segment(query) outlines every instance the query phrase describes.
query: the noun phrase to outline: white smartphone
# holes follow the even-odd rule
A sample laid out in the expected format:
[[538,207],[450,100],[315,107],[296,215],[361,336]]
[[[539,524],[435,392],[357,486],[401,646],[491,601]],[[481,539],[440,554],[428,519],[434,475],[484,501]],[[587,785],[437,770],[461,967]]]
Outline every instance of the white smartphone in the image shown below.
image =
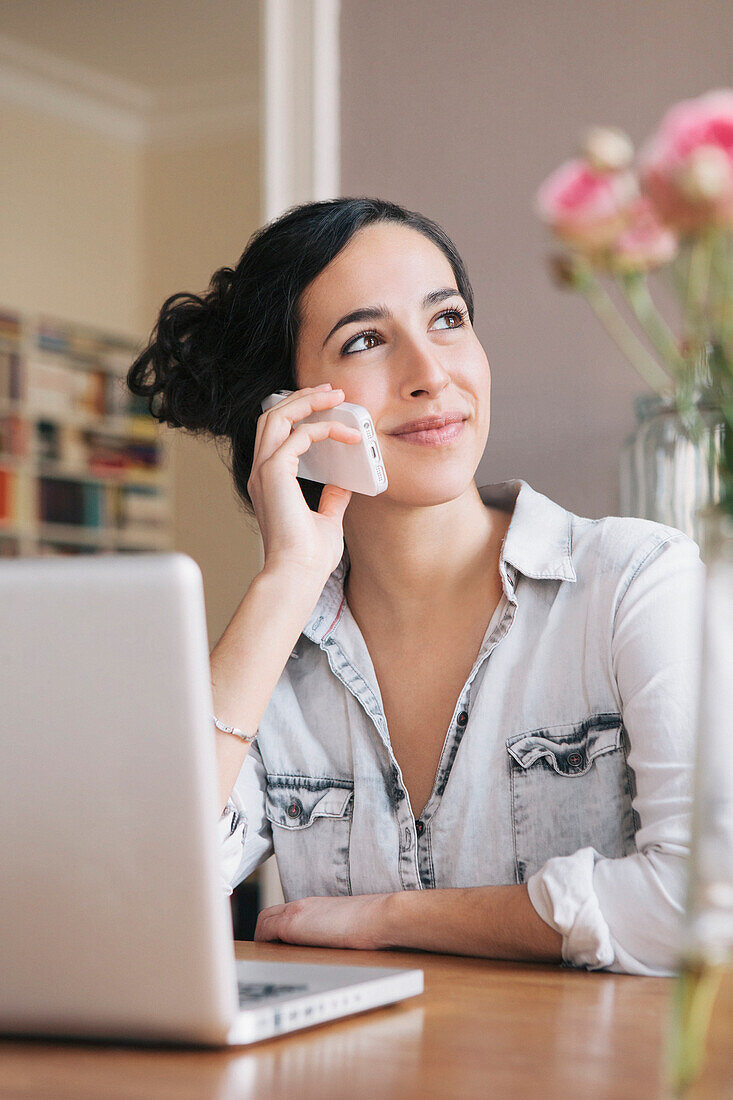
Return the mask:
[[[314,412],[297,423],[306,423],[324,420],[337,420],[360,431],[362,437],[360,444],[347,443],[331,438],[315,441],[299,459],[298,477],[324,484],[332,484],[365,495],[378,495],[388,487],[387,473],[383,462],[371,416],[363,406],[343,401],[339,406]],[[281,390],[272,394],[261,403],[263,413],[295,391]]]

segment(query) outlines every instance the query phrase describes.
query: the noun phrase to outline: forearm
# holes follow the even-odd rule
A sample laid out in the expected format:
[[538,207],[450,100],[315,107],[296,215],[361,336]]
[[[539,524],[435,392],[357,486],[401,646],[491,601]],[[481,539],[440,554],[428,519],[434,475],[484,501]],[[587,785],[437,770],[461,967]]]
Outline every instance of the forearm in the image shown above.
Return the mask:
[[[313,582],[296,575],[287,576],[263,571],[255,577],[226,629],[210,655],[211,678],[214,712],[219,720],[249,733],[256,731],[293,648],[320,594]],[[233,735],[216,730],[216,746],[221,808],[226,804],[250,746]]]
[[385,907],[384,946],[421,949],[426,951],[482,957],[547,962],[562,962],[562,937],[539,916],[530,902],[526,884],[445,889],[407,890],[388,895]]

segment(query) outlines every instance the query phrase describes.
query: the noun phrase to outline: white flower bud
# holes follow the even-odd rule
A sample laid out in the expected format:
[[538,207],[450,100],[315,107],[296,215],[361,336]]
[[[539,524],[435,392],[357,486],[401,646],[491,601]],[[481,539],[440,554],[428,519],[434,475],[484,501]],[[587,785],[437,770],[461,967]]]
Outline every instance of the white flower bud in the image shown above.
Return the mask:
[[720,147],[711,145],[701,145],[693,150],[676,176],[677,183],[681,191],[692,201],[714,201],[733,191],[733,169],[726,153]]
[[628,167],[633,160],[634,150],[631,140],[625,132],[618,128],[595,126],[586,131],[581,144],[581,153],[596,171],[617,171]]

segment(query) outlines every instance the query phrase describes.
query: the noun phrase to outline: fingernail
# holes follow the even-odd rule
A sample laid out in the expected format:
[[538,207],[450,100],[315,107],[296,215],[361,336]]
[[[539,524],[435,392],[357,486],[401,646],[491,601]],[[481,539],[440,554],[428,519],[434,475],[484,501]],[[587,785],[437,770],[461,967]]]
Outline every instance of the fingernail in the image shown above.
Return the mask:
[[330,383],[324,383],[317,386],[316,389],[319,390],[332,388]]

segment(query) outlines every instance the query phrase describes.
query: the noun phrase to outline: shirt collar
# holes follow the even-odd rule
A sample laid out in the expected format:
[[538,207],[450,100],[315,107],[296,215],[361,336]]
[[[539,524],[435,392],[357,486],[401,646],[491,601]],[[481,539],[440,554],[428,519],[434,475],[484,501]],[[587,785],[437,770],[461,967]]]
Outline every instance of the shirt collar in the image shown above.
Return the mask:
[[523,479],[513,479],[480,487],[479,493],[484,504],[509,510],[513,507],[513,515],[501,550],[501,560],[509,562],[525,575],[537,579],[578,580],[571,559],[571,537],[572,513],[534,489]]
[[[576,581],[577,577],[571,559],[571,533],[572,513],[535,490],[523,479],[513,479],[478,487],[479,494],[484,504],[514,512],[500,554],[500,568],[506,562],[530,578]],[[345,545],[340,563],[331,574],[303,631],[304,635],[319,645],[333,629],[341,616],[345,602],[344,582],[350,563],[348,550]]]

